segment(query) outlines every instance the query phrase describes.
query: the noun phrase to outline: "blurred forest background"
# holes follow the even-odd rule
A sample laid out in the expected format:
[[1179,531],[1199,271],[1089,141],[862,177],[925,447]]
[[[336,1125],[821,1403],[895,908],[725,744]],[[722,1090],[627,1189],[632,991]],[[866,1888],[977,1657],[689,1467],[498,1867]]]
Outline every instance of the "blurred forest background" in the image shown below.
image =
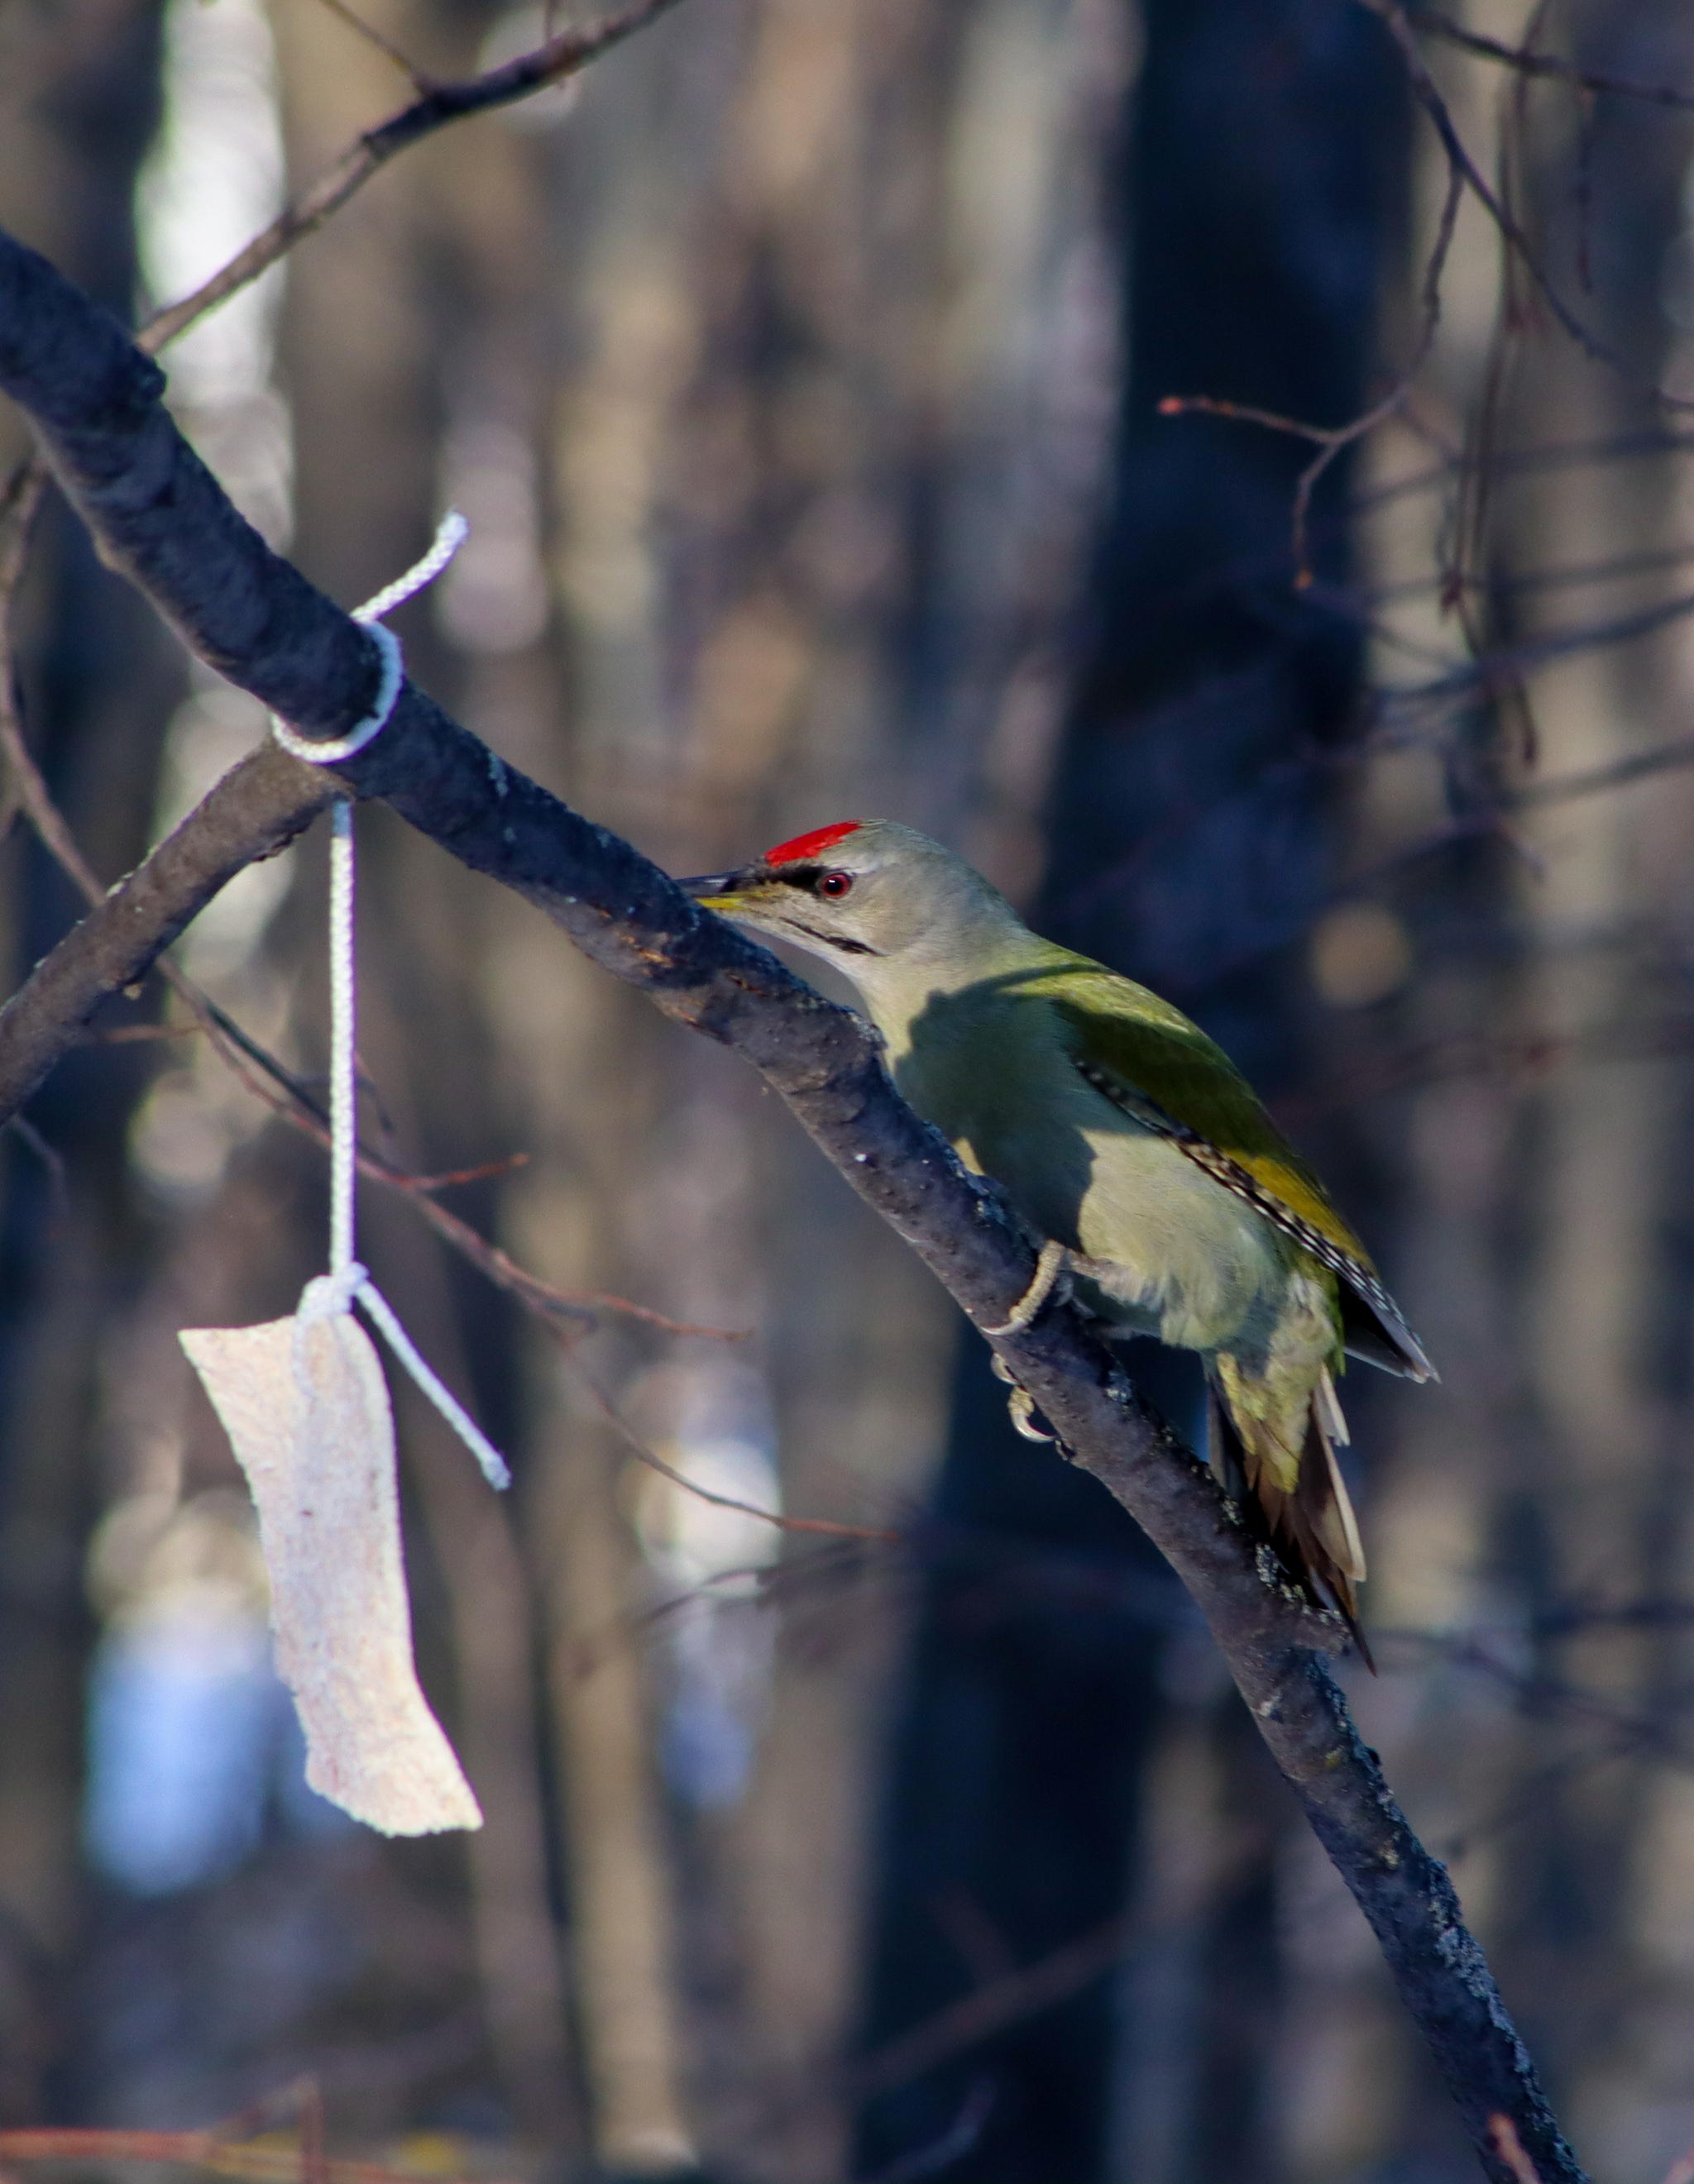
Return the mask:
[[[413,673],[501,754],[678,872],[713,869],[838,816],[896,816],[962,849],[1051,933],[1159,987],[1226,1042],[1329,1179],[1441,1368],[1440,1386],[1350,1385],[1379,1680],[1350,1675],[1362,1729],[1461,1892],[1570,2132],[1602,2184],[1653,2184],[1694,2141],[1694,965],[1693,752],[1694,100],[1694,16],[1675,0],[1468,0],[1463,25],[1540,59],[1539,76],[1431,34],[1426,64],[1507,219],[1608,357],[1584,349],[1473,195],[1446,238],[1433,339],[1423,300],[1450,170],[1380,15],[1337,0],[693,0],[571,86],[429,141],[165,358],[181,424],[265,533],[349,604],[408,564],[448,504],[474,527],[449,577],[397,617]],[[209,1049],[156,982],[51,1079],[0,1151],[0,2122],[205,2123],[312,2074],[337,2145],[482,2175],[1058,2184],[1446,2184],[1474,2171],[1359,1916],[1302,1825],[1183,1594],[1099,1486],[1021,1442],[951,1307],[742,1069],[586,966],[544,922],[373,808],[360,818],[367,1130],[433,1196],[577,1304],[527,1312],[426,1229],[415,1192],[365,1190],[362,1251],[412,1331],[515,1460],[517,1488],[497,1504],[432,1413],[396,1390],[420,1663],[488,1815],[476,1836],[387,1843],[311,1797],[277,1682],[246,1493],[175,1332],[286,1312],[325,1249],[325,1159]],[[540,8],[405,0],[0,0],[0,220],[125,316],[185,293],[409,92],[404,70],[460,76],[537,42]],[[264,729],[254,704],[198,669],[50,503],[17,601],[17,680],[29,743],[98,878],[120,875]],[[230,887],[178,954],[249,1035],[309,1081],[326,1066],[321,832]],[[13,983],[77,914],[73,889],[21,822],[0,846],[0,932]],[[1308,439],[1160,401],[1204,396],[1332,428],[1364,414],[1412,367],[1412,388],[1324,470],[1301,550],[1290,526]],[[639,1461],[637,1440],[711,1491],[847,1532],[783,1531],[688,1495]],[[1150,1349],[1149,1390],[1192,1431],[1195,1388]]]

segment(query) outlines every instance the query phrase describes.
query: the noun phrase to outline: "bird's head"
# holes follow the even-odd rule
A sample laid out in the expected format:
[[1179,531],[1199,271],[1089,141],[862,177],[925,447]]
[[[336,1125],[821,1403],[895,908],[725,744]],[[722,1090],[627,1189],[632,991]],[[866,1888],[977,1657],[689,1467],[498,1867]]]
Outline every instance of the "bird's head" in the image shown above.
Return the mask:
[[923,835],[894,822],[849,821],[818,828],[777,845],[741,870],[681,882],[702,905],[828,961],[868,994],[892,972],[952,961],[972,952],[971,943],[1017,923],[1008,905],[967,863]]

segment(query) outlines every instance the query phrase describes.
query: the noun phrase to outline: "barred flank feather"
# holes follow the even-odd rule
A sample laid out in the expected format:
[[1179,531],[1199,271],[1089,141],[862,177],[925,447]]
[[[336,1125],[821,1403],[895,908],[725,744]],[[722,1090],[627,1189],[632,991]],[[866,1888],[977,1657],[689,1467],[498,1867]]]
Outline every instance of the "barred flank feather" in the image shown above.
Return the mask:
[[[1319,1184],[1288,1148],[1274,1140],[1268,1118],[1255,1113],[1260,1137],[1251,1159],[1239,1158],[1223,1150],[1111,1070],[1087,1058],[1077,1058],[1074,1064],[1084,1080],[1125,1113],[1177,1145],[1189,1159],[1289,1236],[1341,1279],[1348,1350],[1382,1368],[1419,1382],[1436,1376],[1427,1357],[1362,1250],[1327,1202]],[[1289,1201],[1296,1195],[1306,1201],[1304,1212]]]

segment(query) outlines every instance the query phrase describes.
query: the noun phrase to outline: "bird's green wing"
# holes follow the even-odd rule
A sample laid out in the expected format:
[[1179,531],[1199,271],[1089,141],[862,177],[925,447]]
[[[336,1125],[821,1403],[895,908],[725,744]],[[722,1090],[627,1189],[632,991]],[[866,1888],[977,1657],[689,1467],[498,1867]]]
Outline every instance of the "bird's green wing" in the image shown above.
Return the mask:
[[[1173,1140],[1184,1154],[1334,1271],[1375,1319],[1399,1369],[1427,1378],[1433,1368],[1380,1280],[1365,1249],[1334,1207],[1317,1176],[1277,1130],[1249,1084],[1224,1051],[1181,1012],[1147,989],[1084,958],[1075,957],[1040,972],[1031,985],[1049,1000],[1067,1032],[1073,1063],[1087,1081],[1122,1110]],[[1389,1363],[1361,1334],[1360,1354]]]

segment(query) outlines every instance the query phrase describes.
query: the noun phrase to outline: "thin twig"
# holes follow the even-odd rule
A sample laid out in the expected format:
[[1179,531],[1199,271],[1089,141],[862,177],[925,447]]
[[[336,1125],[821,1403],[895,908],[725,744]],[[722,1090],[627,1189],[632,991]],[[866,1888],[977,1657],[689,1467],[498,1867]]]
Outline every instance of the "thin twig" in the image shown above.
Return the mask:
[[1574,192],[1577,226],[1576,264],[1579,287],[1591,299],[1595,294],[1592,258],[1594,198],[1594,162],[1598,134],[1596,102],[1592,93],[1584,92],[1579,95],[1580,114],[1577,168]]
[[[1687,566],[1694,559],[1694,544],[1607,556],[1603,559],[1520,569],[1484,578],[1462,577],[1457,580],[1469,588],[1485,588],[1493,597],[1507,598],[1552,591],[1585,588]],[[1401,579],[1390,583],[1357,588],[1333,584],[1320,588],[1320,600],[1338,612],[1362,617],[1373,610],[1397,602],[1424,599],[1442,588],[1444,579],[1439,573]]]
[[[1341,453],[1407,405],[1415,378],[1433,348],[1440,317],[1440,287],[1464,192],[1474,194],[1496,226],[1513,260],[1523,268],[1563,330],[1593,359],[1606,365],[1662,407],[1680,411],[1694,410],[1694,404],[1654,383],[1640,383],[1624,360],[1563,302],[1507,200],[1491,187],[1463,144],[1450,110],[1415,47],[1406,9],[1395,0],[1357,0],[1385,23],[1401,50],[1413,92],[1440,138],[1448,165],[1447,187],[1436,235],[1422,284],[1422,327],[1413,357],[1385,394],[1360,416],[1338,427],[1315,426],[1264,409],[1204,396],[1167,396],[1157,404],[1158,413],[1167,416],[1195,412],[1246,421],[1308,440],[1318,451],[1297,480],[1293,515],[1295,587],[1305,590],[1312,582],[1307,535],[1311,503],[1317,484]],[[1566,74],[1569,66],[1502,47],[1490,57],[1515,56],[1531,74]],[[1451,25],[1461,44],[1478,42]],[[1419,18],[1432,26],[1446,19]],[[1674,96],[1661,103],[1685,103]],[[1596,87],[1623,88],[1611,82]]]
[[746,1515],[783,1531],[863,1540],[881,1544],[900,1544],[903,1535],[895,1530],[855,1526],[836,1521],[797,1518],[767,1510],[738,1498],[705,1488],[658,1456],[630,1427],[591,1374],[578,1366],[579,1377],[602,1413],[639,1462],[705,1503]]
[[1611,619],[1548,632],[1509,646],[1500,646],[1464,660],[1424,683],[1380,688],[1373,694],[1377,720],[1386,721],[1397,713],[1407,717],[1437,707],[1448,710],[1530,670],[1563,658],[1639,638],[1694,615],[1694,592]]
[[358,137],[317,182],[198,289],[151,317],[134,338],[146,354],[155,354],[203,314],[248,285],[306,237],[316,231],[393,157],[447,125],[516,103],[573,75],[679,3],[677,0],[635,0],[633,4],[592,23],[568,29],[530,53],[465,81],[433,86],[410,105]]
[[70,1204],[66,1166],[64,1157],[22,1113],[12,1115],[4,1127],[29,1150],[47,1174],[52,1209],[47,1232],[50,1239],[62,1230]]
[[439,87],[437,81],[417,67],[394,42],[346,3],[348,0],[319,0],[321,5],[390,61],[421,95],[429,96]]
[[1674,395],[1658,384],[1641,382],[1620,357],[1563,300],[1524,230],[1480,171],[1465,146],[1446,103],[1418,52],[1407,13],[1400,0],[1356,0],[1356,3],[1381,20],[1401,51],[1413,93],[1437,133],[1451,169],[1462,176],[1465,186],[1481,204],[1563,332],[1593,360],[1607,365],[1642,395],[1663,408],[1679,412],[1694,411],[1694,401]]
[[[593,1324],[597,1311],[611,1311],[673,1335],[735,1341],[747,1340],[746,1332],[680,1322],[610,1293],[564,1290],[521,1268],[506,1252],[427,1195],[430,1190],[453,1178],[415,1178],[361,1145],[356,1155],[359,1173],[371,1180],[406,1195],[429,1225],[497,1285],[546,1318],[563,1315]],[[242,1034],[237,1042],[230,1034],[237,1028],[220,1009],[207,1001],[202,1024],[215,1050],[242,1085],[283,1120],[328,1150],[331,1143],[327,1117],[321,1106],[293,1074]],[[248,1064],[258,1060],[268,1084]],[[203,1000],[190,984],[186,999]]]
[[1259,408],[1208,397],[1164,397],[1156,404],[1157,415],[1170,416],[1195,412],[1250,422],[1312,443],[1319,452],[1299,476],[1293,506],[1292,538],[1296,589],[1307,589],[1313,582],[1308,549],[1309,514],[1315,488],[1336,458],[1407,404],[1416,377],[1432,348],[1440,324],[1441,281],[1454,233],[1465,182],[1457,170],[1450,169],[1448,186],[1436,236],[1422,284],[1422,326],[1413,358],[1389,390],[1376,404],[1351,421],[1337,427],[1318,427]]
[[1140,1948],[1185,1930],[1223,1892],[1262,1847],[1257,1830],[1237,1830],[1178,1901],[1122,1913],[1034,1961],[988,1982],[848,2065],[842,2074],[849,2097],[862,2101],[894,2089],[1000,2032],[1066,2000]]
[[1275,1113],[1286,1128],[1300,1128],[1317,1118],[1384,1096],[1458,1078],[1478,1077],[1503,1084],[1534,1080],[1572,1063],[1618,1063],[1679,1056],[1694,1051],[1694,1017],[1666,1017],[1644,1022],[1602,1024],[1569,1032],[1530,1031],[1514,1034],[1463,1034],[1437,1040],[1340,1072],[1318,1090],[1284,1096],[1273,1103]]
[[[737,1602],[759,1612],[780,1600],[790,1600],[822,1580],[835,1578],[843,1568],[859,1568],[861,1558],[838,1544],[818,1550],[804,1560],[794,1557],[717,1572],[688,1591],[643,1608],[626,1610],[571,1641],[568,1662],[576,1675],[585,1676],[594,1672],[610,1648],[655,1633],[697,1604],[723,1605],[718,1588],[732,1583],[755,1587],[757,1598]],[[882,1535],[866,1535],[874,1541]]]
[[182,1025],[142,1023],[84,1030],[79,1039],[79,1045],[106,1046],[174,1041],[203,1035],[204,1027],[196,1022]]
[[438,1174],[404,1173],[404,1185],[413,1191],[428,1193],[506,1176],[529,1164],[531,1155],[520,1150],[505,1157]]
[[1404,11],[1408,23],[1414,29],[1530,77],[1563,81],[1591,93],[1608,93],[1680,110],[1694,111],[1694,94],[1661,85],[1651,85],[1595,70],[1556,56],[1530,52],[1472,31],[1437,11],[1410,6]]

